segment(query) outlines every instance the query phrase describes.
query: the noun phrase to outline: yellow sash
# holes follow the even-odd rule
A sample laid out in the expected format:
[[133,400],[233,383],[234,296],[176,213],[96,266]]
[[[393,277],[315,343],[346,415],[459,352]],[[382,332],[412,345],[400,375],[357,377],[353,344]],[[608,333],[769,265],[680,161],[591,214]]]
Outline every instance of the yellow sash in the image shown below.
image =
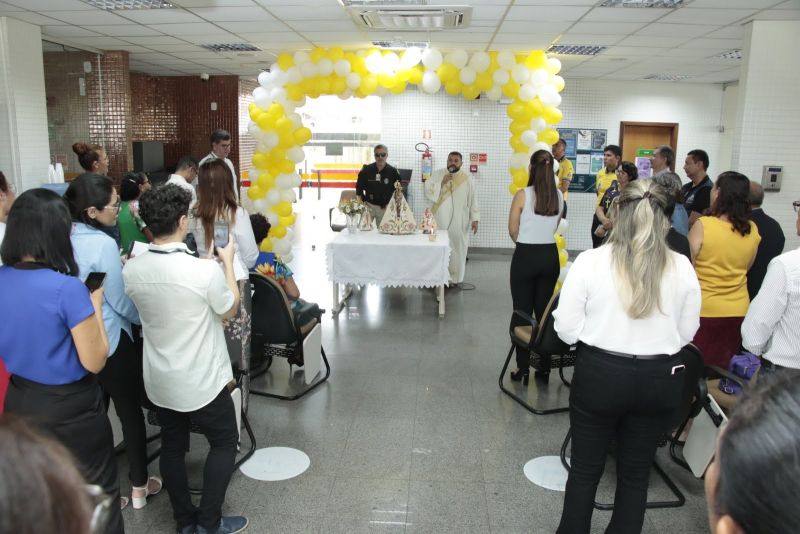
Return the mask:
[[457,188],[466,183],[467,178],[465,173],[463,171],[459,171],[452,179],[452,187],[441,190],[438,200],[432,205],[432,212],[435,214],[440,206],[447,200]]

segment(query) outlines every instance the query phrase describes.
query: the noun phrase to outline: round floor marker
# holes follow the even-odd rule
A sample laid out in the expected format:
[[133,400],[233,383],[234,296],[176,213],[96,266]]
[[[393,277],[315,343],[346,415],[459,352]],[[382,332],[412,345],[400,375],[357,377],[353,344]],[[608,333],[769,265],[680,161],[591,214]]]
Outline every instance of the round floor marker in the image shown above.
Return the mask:
[[310,457],[300,450],[286,447],[270,447],[257,450],[250,459],[239,468],[244,475],[257,480],[268,481],[275,481],[286,480],[298,476],[307,470],[310,465]]
[[543,456],[531,460],[526,463],[523,470],[525,475],[530,481],[539,486],[548,489],[556,491],[565,491],[566,484],[568,473],[561,463],[560,456]]

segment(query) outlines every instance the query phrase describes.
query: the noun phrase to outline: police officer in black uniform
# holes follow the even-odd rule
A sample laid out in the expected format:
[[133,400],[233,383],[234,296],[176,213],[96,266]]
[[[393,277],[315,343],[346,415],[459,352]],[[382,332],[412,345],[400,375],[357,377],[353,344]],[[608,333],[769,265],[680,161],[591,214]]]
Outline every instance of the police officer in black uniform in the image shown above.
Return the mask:
[[400,175],[396,168],[386,163],[388,156],[388,148],[382,144],[378,144],[374,148],[375,163],[364,165],[358,175],[356,190],[358,197],[365,201],[377,225],[379,225],[388,204],[394,192],[394,183],[400,180]]

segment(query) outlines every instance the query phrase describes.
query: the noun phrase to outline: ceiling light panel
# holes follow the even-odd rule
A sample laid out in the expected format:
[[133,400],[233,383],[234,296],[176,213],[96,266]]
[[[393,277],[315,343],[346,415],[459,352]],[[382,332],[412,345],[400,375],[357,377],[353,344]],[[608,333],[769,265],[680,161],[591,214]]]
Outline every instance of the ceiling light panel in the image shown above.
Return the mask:
[[734,50],[730,50],[717,55],[711,57],[710,59],[715,59],[736,60],[742,60],[742,49],[736,49]]
[[547,51],[548,53],[568,55],[589,56],[594,56],[601,53],[608,48],[607,46],[591,45],[580,45],[558,44],[550,47]]
[[651,74],[642,78],[642,79],[646,80],[657,81],[680,81],[688,79],[695,77],[695,76],[683,74],[675,74],[660,73],[656,74]]
[[83,0],[88,4],[104,10],[135,10],[158,9],[172,9],[176,7],[172,4],[164,0]]
[[689,3],[690,0],[610,0],[606,0],[599,5],[599,7],[626,8],[664,8],[668,9],[682,7]]
[[225,43],[221,44],[201,44],[200,47],[218,52],[230,52],[253,51],[261,51],[261,49],[248,43]]

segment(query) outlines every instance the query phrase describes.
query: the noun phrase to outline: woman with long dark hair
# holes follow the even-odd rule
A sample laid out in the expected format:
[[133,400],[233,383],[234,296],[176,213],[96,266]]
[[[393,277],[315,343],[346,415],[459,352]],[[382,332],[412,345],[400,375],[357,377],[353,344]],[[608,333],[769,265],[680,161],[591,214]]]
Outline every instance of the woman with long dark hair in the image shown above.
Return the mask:
[[[7,234],[0,249],[4,265],[0,271],[0,350],[11,376],[5,406],[6,412],[25,417],[40,430],[56,438],[75,456],[87,480],[102,487],[105,492],[119,502],[119,483],[111,428],[95,374],[101,372],[106,363],[109,345],[103,322],[104,291],[102,287],[91,293],[78,277],[78,266],[74,258],[70,235],[72,224],[70,214],[61,197],[48,189],[32,189],[20,195],[9,212]],[[119,506],[112,506],[110,523],[107,532],[122,533],[124,529]]]
[[[69,186],[64,196],[73,222],[72,243],[80,278],[85,279],[92,271],[105,273],[105,298],[102,305],[105,328],[109,340],[108,359],[105,367],[98,375],[101,386],[112,399],[121,424],[129,462],[129,478],[132,485],[132,498],[134,509],[145,507],[147,496],[157,494],[162,488],[161,478],[148,475],[145,424],[142,406],[148,404],[144,390],[141,346],[135,343],[132,324],[140,324],[138,312],[130,298],[126,295],[122,275],[122,265],[116,243],[102,229],[116,224],[120,201],[109,177],[86,173],[76,178]],[[123,497],[122,506],[127,505],[128,499]]]
[[750,303],[747,287],[747,273],[754,260],[761,239],[756,226],[750,219],[749,192],[749,179],[742,174],[734,171],[728,171],[719,175],[711,192],[711,206],[709,216],[699,217],[691,229],[688,237],[695,268],[703,295],[700,326],[693,342],[703,353],[705,362],[726,368],[731,357],[740,351],[741,343],[741,325]]
[[[508,223],[509,235],[516,245],[510,268],[510,285],[514,310],[522,310],[540,320],[553,293],[560,271],[555,235],[564,205],[563,196],[556,186],[552,156],[547,150],[538,150],[530,158],[528,186],[516,193],[512,201]],[[512,380],[527,383],[529,376],[529,353],[517,346],[516,353],[517,369],[510,375]],[[516,315],[512,315],[510,329],[521,324]],[[550,369],[540,370],[546,374]]]
[[570,423],[573,437],[570,469],[558,534],[582,534],[589,533],[596,489],[603,472],[610,441],[617,440],[617,484],[614,509],[606,532],[640,532],[644,521],[649,473],[659,441],[668,432],[674,410],[679,406],[684,384],[680,351],[692,338],[699,324],[700,288],[689,260],[668,248],[664,237],[670,224],[664,210],[669,199],[663,189],[651,180],[637,180],[627,185],[620,195],[613,227],[605,245],[580,253],[567,275],[560,293],[558,309],[554,312],[555,329],[562,340],[571,345],[577,344],[577,358],[570,396]]
[[142,172],[130,172],[125,175],[120,184],[119,192],[121,203],[117,224],[120,235],[120,245],[123,252],[127,252],[132,242],[136,241],[146,243],[152,242],[152,235],[139,215],[138,200],[141,194],[151,189],[151,184],[147,175]]

